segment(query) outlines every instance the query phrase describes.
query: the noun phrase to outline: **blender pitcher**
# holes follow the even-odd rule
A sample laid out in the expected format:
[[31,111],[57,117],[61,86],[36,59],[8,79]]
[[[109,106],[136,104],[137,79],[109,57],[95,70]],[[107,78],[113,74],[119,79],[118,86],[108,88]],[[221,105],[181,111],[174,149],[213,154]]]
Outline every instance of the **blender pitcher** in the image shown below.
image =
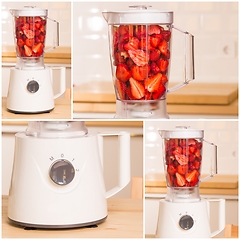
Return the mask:
[[[185,31],[183,31],[173,26],[173,12],[155,10],[150,8],[150,6],[130,6],[130,10],[126,11],[107,11],[102,13],[109,26],[109,46],[112,75],[116,96],[116,118],[169,118],[166,109],[166,97],[167,93],[178,89],[187,84],[194,79],[193,42],[193,35]],[[172,29],[176,29],[185,35],[185,55],[184,72],[185,78],[183,82],[168,90],[170,60],[172,55],[171,48],[171,43]]]
[[[48,13],[48,9],[42,9],[31,6],[26,6],[21,9],[10,9],[10,13],[12,14],[13,18],[14,30],[13,32],[14,36],[17,60],[16,68],[22,69],[30,67],[40,68],[44,68],[44,62],[43,57],[44,53],[54,49],[59,45],[59,24],[58,22],[47,17]],[[49,49],[45,51],[45,45],[47,26],[47,20],[52,20],[55,24],[53,39],[53,46]]]

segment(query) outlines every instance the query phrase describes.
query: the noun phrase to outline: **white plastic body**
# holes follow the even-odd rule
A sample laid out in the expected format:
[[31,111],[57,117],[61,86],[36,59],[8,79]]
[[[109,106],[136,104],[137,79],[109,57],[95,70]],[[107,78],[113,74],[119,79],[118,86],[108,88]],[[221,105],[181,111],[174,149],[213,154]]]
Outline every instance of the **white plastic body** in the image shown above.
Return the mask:
[[[65,92],[66,87],[65,84],[65,67],[61,68],[61,72],[59,80],[60,90],[55,96],[53,92],[52,77],[52,69],[47,67],[43,69],[27,70],[20,70],[15,68],[11,68],[10,73],[10,78],[7,99],[7,109],[13,112],[20,113],[38,113],[51,111],[54,107],[54,99],[58,97]],[[31,81],[35,81],[39,84],[39,89],[33,93],[27,90],[27,84]]]
[[[219,215],[218,230],[211,232],[210,223],[210,210],[209,201],[205,199],[201,199],[200,201],[196,202],[170,202],[165,200],[159,200],[159,211],[157,227],[156,232],[156,237],[159,238],[210,238],[218,234],[224,229],[225,225],[225,199],[218,199],[212,201],[219,201]],[[185,215],[188,215],[192,217],[194,221],[193,227],[188,230],[185,230],[180,227],[179,222],[180,218]]]
[[[90,225],[102,222],[108,215],[106,198],[108,194],[105,190],[102,165],[101,163],[98,138],[98,134],[90,134],[84,137],[68,138],[55,138],[49,139],[26,136],[25,133],[17,133],[15,139],[15,148],[14,161],[11,184],[9,193],[8,212],[8,218],[20,225],[27,226],[32,226],[40,228],[70,228]],[[60,159],[66,159],[72,164],[75,171],[75,175],[72,181],[66,185],[59,185],[53,182],[49,175],[50,169],[53,163]],[[126,176],[127,181],[122,180],[122,188],[126,186],[130,177],[126,174],[121,173],[120,176]],[[130,166],[130,162],[124,162],[122,166]],[[111,191],[111,195],[115,194]]]

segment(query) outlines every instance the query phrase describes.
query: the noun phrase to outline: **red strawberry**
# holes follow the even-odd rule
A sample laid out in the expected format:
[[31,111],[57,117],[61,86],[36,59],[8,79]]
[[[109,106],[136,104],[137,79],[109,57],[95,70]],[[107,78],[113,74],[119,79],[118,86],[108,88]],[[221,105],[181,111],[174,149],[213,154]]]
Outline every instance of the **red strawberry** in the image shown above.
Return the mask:
[[152,62],[150,66],[150,68],[151,72],[155,75],[155,74],[160,73],[160,69],[156,62]]
[[149,58],[147,54],[143,50],[139,50],[139,49],[137,50],[129,50],[128,52],[130,56],[130,57],[136,65],[141,66],[143,66],[147,64],[148,62],[148,58]]
[[131,89],[131,93],[132,95],[135,99],[139,99],[143,98],[145,94],[144,87],[141,82],[138,81],[133,78],[130,78],[129,80]]
[[135,80],[139,80],[140,81],[146,79],[148,75],[148,65],[142,66],[133,65],[133,67],[131,69],[132,76]]
[[26,39],[25,43],[28,47],[32,47],[33,45],[34,39]]
[[146,36],[146,26],[144,25],[136,25],[134,29],[134,36],[135,36],[139,39],[140,39]]
[[128,25],[120,25],[118,29],[119,34],[122,35],[123,35],[129,32]]
[[197,143],[198,142],[194,139],[188,139],[187,141],[188,145],[196,145]]
[[157,100],[161,98],[164,94],[166,92],[166,88],[165,87],[161,82],[157,91],[158,92],[153,92],[152,96],[153,100]]
[[157,61],[160,57],[161,53],[159,49],[155,49],[151,51],[150,50],[149,59],[152,61]]
[[31,48],[26,45],[24,45],[24,52],[27,57],[30,57],[32,54],[32,52]]
[[186,174],[188,169],[188,165],[187,164],[185,165],[178,165],[177,170],[178,173],[182,175],[185,175]]
[[173,164],[169,164],[167,167],[167,172],[171,175],[175,175],[175,174],[177,171],[174,165]]
[[163,38],[161,34],[153,34],[155,35],[150,36],[150,40],[149,40],[152,47],[154,48],[158,47]]
[[128,81],[131,76],[131,73],[126,64],[122,63],[121,63],[117,65],[116,74],[117,79],[118,79],[124,82]]
[[22,27],[23,32],[24,30],[28,30],[30,26],[29,25],[28,23],[25,23]]
[[24,42],[20,37],[18,40],[17,38],[17,44],[19,47],[23,47],[25,43]]
[[156,34],[160,34],[161,33],[161,29],[160,26],[156,25],[150,25],[148,28],[148,33],[149,35]]
[[34,32],[31,30],[25,30],[23,31],[25,35],[28,39],[30,39],[34,38]]
[[194,160],[194,165],[197,170],[201,169],[200,168],[201,163],[200,162],[196,160],[195,162]]
[[162,84],[165,85],[168,81],[168,79],[166,75],[162,74],[162,78],[161,81],[162,79]]
[[182,154],[175,154],[175,157],[178,162],[180,165],[184,165],[188,163],[188,157]]
[[167,41],[165,40],[163,40],[159,45],[159,49],[163,55],[167,55],[168,45]]
[[162,74],[160,73],[157,74],[152,76],[145,80],[145,88],[150,92],[157,92],[159,88],[159,86],[161,82]]
[[182,186],[181,187],[185,185],[186,184],[186,180],[185,179],[182,175],[177,172],[176,173],[176,177],[178,186]]
[[127,50],[134,50],[138,49],[139,43],[139,42],[138,38],[134,37],[130,39],[129,42],[124,45],[124,49]]
[[173,152],[173,154],[182,154],[182,148],[179,146],[177,146]]
[[117,93],[118,99],[123,100],[127,99],[125,98],[126,88],[127,88],[125,83],[117,79],[116,78],[115,85],[116,91],[118,94]]
[[40,55],[42,53],[43,49],[43,44],[41,43],[39,43],[37,44],[32,47],[32,51],[35,53],[38,53]]
[[171,37],[171,32],[169,30],[165,30],[161,32],[162,35],[164,39],[165,39],[168,43]]
[[188,172],[186,175],[186,179],[189,183],[190,182],[194,181],[197,173],[197,170],[194,169],[192,172]]
[[157,63],[159,67],[161,72],[164,73],[165,73],[168,67],[169,63],[167,59],[161,58],[157,61]]

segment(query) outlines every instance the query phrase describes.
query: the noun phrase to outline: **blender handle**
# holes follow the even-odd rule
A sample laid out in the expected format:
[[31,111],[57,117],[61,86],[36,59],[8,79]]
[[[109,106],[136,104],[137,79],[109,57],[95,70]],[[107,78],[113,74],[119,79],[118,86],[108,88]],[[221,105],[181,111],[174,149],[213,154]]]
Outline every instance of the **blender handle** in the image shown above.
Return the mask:
[[211,237],[213,237],[220,233],[225,227],[225,199],[208,199],[209,202],[219,202],[219,209],[218,207],[219,217],[217,218],[218,220],[218,230],[217,230],[213,232],[211,232]]
[[56,26],[55,27],[53,33],[53,46],[46,50],[45,48],[44,52],[46,53],[49,52],[53,50],[57,47],[59,46],[59,22],[57,22],[57,21],[53,19],[47,18],[48,19],[51,21],[53,21],[53,24],[54,22]]
[[213,152],[212,150],[213,157],[211,167],[211,171],[210,175],[207,176],[202,179],[200,179],[200,182],[203,182],[207,180],[217,174],[217,145],[216,145],[213,143],[203,139],[203,142],[207,142],[206,143],[211,145],[213,148]]
[[100,153],[100,157],[102,165],[103,167],[103,137],[106,136],[118,136],[119,146],[119,150],[118,173],[118,185],[114,187],[106,192],[106,198],[108,198],[114,195],[123,189],[130,181],[130,174],[131,176],[130,169],[130,134],[126,132],[121,132],[117,133],[99,133],[98,137],[100,148],[99,146]]
[[[66,90],[66,68],[64,67],[51,67],[50,70],[51,68],[51,73],[52,85],[54,85],[53,80],[54,79],[53,77],[53,73],[54,69],[55,71],[59,70],[60,72],[60,81],[57,82],[60,83],[59,88],[59,89],[58,93],[54,94],[54,99],[55,99],[62,95]],[[59,80],[59,78],[56,79]]]
[[172,92],[181,88],[186,85],[191,81],[195,79],[195,75],[194,58],[194,36],[190,33],[186,31],[180,29],[172,25],[172,28],[177,30],[182,33],[185,34],[185,44],[184,48],[185,48],[184,67],[184,80],[183,82],[172,87],[167,90],[167,92]]

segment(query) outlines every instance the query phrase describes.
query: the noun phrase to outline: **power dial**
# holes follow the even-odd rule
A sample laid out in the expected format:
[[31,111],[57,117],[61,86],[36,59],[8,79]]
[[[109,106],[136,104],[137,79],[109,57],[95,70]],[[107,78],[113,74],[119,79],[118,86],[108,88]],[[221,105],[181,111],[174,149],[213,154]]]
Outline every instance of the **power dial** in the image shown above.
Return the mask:
[[194,223],[194,221],[192,217],[188,215],[185,215],[181,217],[179,221],[179,224],[182,229],[187,230],[191,229],[193,227]]
[[27,90],[31,93],[36,93],[39,89],[39,83],[37,81],[33,80],[29,81],[31,82],[28,82],[27,86]]
[[66,185],[70,183],[74,178],[75,174],[75,170],[72,164],[68,160],[64,159],[61,159],[56,161],[51,165],[49,173],[51,179],[55,184],[60,185]]

